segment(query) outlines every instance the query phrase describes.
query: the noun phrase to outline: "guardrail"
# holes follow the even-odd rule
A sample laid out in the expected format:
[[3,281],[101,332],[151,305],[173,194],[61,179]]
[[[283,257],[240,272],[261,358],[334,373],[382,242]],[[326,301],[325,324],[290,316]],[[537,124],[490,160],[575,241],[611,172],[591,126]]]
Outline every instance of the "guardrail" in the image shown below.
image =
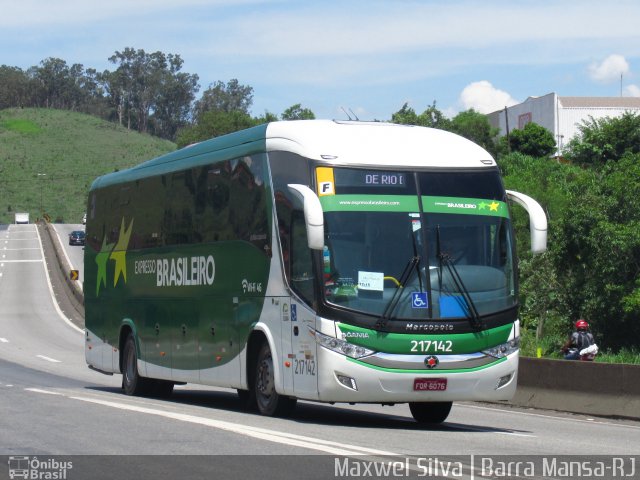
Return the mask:
[[519,362],[518,385],[516,394],[510,403],[517,406],[538,408],[601,416],[640,419],[640,365],[624,364],[609,364],[593,362],[544,359],[521,357]]

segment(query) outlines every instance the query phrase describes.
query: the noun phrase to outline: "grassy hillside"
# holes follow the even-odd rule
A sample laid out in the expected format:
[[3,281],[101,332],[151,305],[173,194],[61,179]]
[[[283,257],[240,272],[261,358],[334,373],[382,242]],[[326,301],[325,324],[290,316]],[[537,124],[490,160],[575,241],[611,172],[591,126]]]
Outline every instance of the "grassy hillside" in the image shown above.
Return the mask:
[[95,117],[73,112],[48,109],[9,109],[0,111],[0,223],[13,223],[15,212],[29,212],[33,221],[44,213],[48,214],[52,221],[63,221],[67,223],[79,223],[85,210],[88,190],[93,180],[99,175],[132,166],[175,149],[176,145],[168,141],[130,131]]

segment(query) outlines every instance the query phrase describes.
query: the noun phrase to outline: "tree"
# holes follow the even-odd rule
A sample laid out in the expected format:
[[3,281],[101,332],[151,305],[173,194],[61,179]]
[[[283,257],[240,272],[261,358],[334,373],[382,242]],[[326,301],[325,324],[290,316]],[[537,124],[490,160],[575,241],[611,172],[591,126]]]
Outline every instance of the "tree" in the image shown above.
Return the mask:
[[179,148],[198,142],[255,126],[257,122],[249,115],[241,111],[237,111],[226,112],[217,110],[213,110],[203,114],[195,125],[183,129],[179,131],[176,142]]
[[35,67],[32,71],[33,76],[37,83],[39,96],[42,103],[46,108],[55,108],[75,110],[82,94],[79,90],[78,84],[83,72],[82,65],[73,65],[70,69],[64,60],[57,58],[47,58],[41,62],[39,67]]
[[119,67],[113,72],[104,72],[105,87],[117,112],[119,122],[122,126],[126,120],[126,128],[134,128],[141,132],[148,132],[151,124],[162,135],[172,138],[178,127],[186,122],[190,105],[199,87],[197,83],[198,76],[180,72],[183,62],[179,55],[165,54],[159,51],[148,54],[142,49],[136,50],[128,47],[122,52],[117,51],[108,60]]
[[626,111],[621,117],[596,119],[592,117],[588,120],[584,120],[578,128],[580,133],[568,143],[565,155],[568,159],[575,163],[583,165],[592,165],[599,167],[610,161],[618,161],[627,153],[640,153],[640,115]]
[[570,295],[569,302],[571,318],[585,317],[593,324],[594,330],[603,337],[599,344],[616,348],[623,346],[637,346],[640,335],[640,306],[636,301],[640,295],[638,280],[640,273],[640,155],[628,153],[617,162],[611,162],[602,172],[588,171],[588,175],[572,185],[569,194],[573,197],[561,219],[556,226],[558,233],[557,240],[552,252],[561,283]]
[[484,148],[495,157],[498,151],[496,143],[494,139],[496,138],[499,130],[490,126],[487,116],[478,112],[473,109],[458,113],[451,121],[451,131],[460,135],[476,143]]
[[3,64],[0,68],[0,110],[6,108],[22,106],[29,103],[28,100],[29,85],[30,79],[24,71],[17,67],[10,67]]
[[432,105],[429,106],[423,113],[418,116],[418,125],[450,131],[451,131],[452,127],[451,120],[445,117],[441,111],[437,109],[436,105],[436,101],[434,100]]
[[265,111],[263,115],[254,119],[256,125],[278,121],[279,119],[277,115],[267,111]]
[[315,115],[311,110],[306,108],[302,108],[300,103],[297,103],[288,108],[283,112],[281,116],[282,120],[305,120],[315,119]]
[[393,123],[407,125],[418,125],[418,117],[414,110],[405,103],[399,111],[392,114],[391,122]]
[[191,105],[199,88],[197,75],[180,72],[183,62],[179,56],[169,54],[167,58],[168,69],[161,74],[160,81],[151,120],[153,126],[152,133],[167,139],[175,139],[178,129],[187,125],[191,115]]
[[450,131],[451,129],[451,121],[445,117],[443,113],[437,109],[435,99],[433,103],[422,114],[418,115],[414,111],[406,102],[399,111],[393,114],[391,122],[394,123],[409,125],[416,125]]
[[[519,152],[525,155],[529,155],[536,158],[547,157],[556,149],[556,143],[552,133],[545,128],[533,122],[528,122],[523,129],[515,129],[511,131],[508,139],[509,145],[509,149],[513,152]],[[506,143],[507,137],[502,137]]]
[[222,81],[218,81],[210,85],[199,100],[195,102],[194,111],[194,116],[196,120],[209,111],[219,111],[229,113],[233,111],[238,111],[248,115],[253,101],[253,88],[249,86],[240,85],[237,79],[232,79],[225,85]]

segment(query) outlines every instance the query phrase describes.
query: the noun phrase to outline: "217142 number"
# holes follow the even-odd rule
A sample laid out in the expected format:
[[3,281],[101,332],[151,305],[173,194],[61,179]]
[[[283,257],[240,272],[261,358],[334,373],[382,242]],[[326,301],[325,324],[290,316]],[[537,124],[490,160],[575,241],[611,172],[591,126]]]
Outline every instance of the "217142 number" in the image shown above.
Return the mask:
[[414,352],[427,353],[448,352],[452,352],[452,341],[448,340],[443,341],[439,340],[423,340],[419,341],[413,340],[411,342],[411,351]]
[[297,375],[307,375],[316,376],[316,363],[314,360],[304,359],[299,360],[297,358],[294,362],[294,373]]

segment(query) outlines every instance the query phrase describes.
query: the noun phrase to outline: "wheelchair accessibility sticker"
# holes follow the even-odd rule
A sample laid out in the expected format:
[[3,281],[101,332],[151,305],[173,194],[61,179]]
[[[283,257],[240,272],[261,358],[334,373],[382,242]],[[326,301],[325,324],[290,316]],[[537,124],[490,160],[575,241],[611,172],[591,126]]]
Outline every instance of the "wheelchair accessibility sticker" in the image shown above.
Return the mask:
[[427,292],[412,292],[411,296],[412,302],[412,308],[419,309],[428,308]]

